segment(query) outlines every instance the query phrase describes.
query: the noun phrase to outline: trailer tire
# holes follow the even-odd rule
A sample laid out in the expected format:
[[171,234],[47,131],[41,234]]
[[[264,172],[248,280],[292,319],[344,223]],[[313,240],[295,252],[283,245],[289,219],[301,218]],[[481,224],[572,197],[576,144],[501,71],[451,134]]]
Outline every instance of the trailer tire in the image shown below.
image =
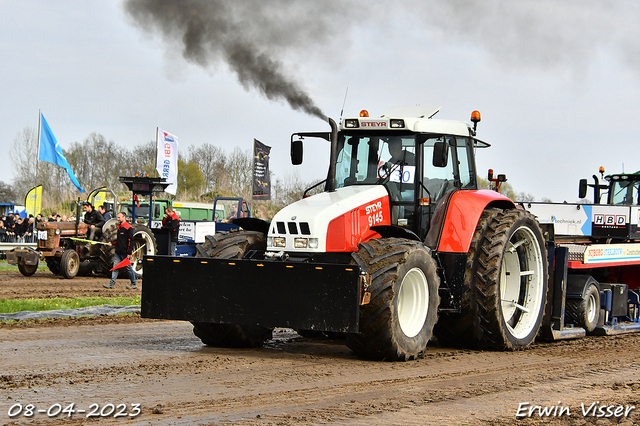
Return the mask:
[[[224,324],[192,322],[194,334],[206,345],[218,347],[255,347],[260,346],[267,340],[272,339],[272,329],[256,325]],[[220,233],[205,236],[205,242],[196,246],[196,257],[212,257],[226,259],[240,259],[250,250],[266,250],[266,237],[264,233],[253,231],[233,231],[226,233]]]
[[432,336],[437,317],[439,280],[435,263],[428,248],[421,243],[400,238],[382,238],[359,244],[359,250],[352,255],[354,263],[370,275],[371,282],[368,290],[371,294],[370,303],[360,306],[360,332],[347,334],[347,346],[360,356],[372,359],[393,361],[414,359],[424,352],[428,343]]
[[587,288],[582,298],[567,298],[565,306],[565,323],[574,325],[585,329],[587,333],[593,332],[598,324],[600,305],[600,294],[596,285],[592,283]]
[[72,250],[68,249],[64,251],[60,260],[60,269],[61,273],[65,278],[70,279],[74,278],[78,273],[80,265],[80,260],[78,254]]
[[19,262],[18,264],[18,268],[20,272],[23,276],[32,276],[36,271],[38,267],[38,264],[32,265],[27,265],[23,263],[25,262]]
[[460,314],[445,314],[436,331],[439,342],[451,343],[456,346],[498,350],[514,350],[526,348],[534,341],[540,327],[545,309],[548,284],[548,266],[546,249],[543,234],[533,215],[520,209],[504,210],[489,209],[483,213],[477,225],[467,258],[464,287]]

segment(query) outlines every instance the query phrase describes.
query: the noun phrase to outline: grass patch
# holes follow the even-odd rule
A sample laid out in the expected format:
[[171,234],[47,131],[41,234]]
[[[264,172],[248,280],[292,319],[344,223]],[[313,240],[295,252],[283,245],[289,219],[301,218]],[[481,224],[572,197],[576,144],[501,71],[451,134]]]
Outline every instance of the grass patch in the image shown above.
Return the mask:
[[[0,271],[17,271],[19,266],[15,265],[11,265],[5,262],[0,262]],[[43,261],[39,263],[37,270],[48,270],[46,263]]]
[[0,299],[0,313],[12,313],[24,311],[41,311],[79,308],[92,306],[107,305],[129,306],[140,304],[140,297],[87,297],[83,298],[60,298],[38,299]]

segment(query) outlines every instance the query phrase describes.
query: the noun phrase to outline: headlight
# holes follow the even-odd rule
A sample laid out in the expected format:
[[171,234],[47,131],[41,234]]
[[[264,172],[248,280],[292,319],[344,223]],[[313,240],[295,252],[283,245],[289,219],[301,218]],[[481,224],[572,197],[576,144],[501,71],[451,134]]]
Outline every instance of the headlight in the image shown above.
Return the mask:
[[308,239],[306,238],[295,238],[294,241],[294,248],[300,248],[298,249],[307,248],[308,244]]
[[404,128],[405,126],[404,120],[400,119],[391,119],[390,122],[390,127],[393,128]]
[[267,241],[267,247],[273,247],[273,237],[267,237],[266,243]]
[[346,128],[357,128],[359,127],[359,123],[357,119],[345,119],[344,126]]
[[55,234],[58,235],[62,232],[61,231],[58,227],[58,229],[55,229]]
[[318,238],[310,238],[309,241],[309,248],[316,249],[318,248]]
[[286,247],[286,238],[284,237],[274,237],[273,240],[273,247],[279,247],[283,248]]

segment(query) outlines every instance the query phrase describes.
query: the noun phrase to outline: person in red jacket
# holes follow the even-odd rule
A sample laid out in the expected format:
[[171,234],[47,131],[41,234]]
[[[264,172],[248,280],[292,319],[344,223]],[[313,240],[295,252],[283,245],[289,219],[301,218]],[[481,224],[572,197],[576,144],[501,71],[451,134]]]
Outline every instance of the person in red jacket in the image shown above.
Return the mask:
[[[113,259],[113,265],[114,267],[126,258],[128,258],[131,263],[134,238],[134,229],[126,220],[126,214],[120,211],[117,215],[118,226],[117,227],[117,239],[111,244],[115,246],[115,251]],[[131,283],[125,288],[137,290],[136,281],[136,276],[130,263],[126,268],[129,274]],[[120,268],[112,270],[112,273],[110,283],[102,285],[106,288],[111,289],[115,287]]]
[[175,253],[175,248],[178,240],[179,224],[179,217],[171,207],[166,207],[161,229],[165,229],[169,230],[170,240],[170,251],[169,255],[173,256]]

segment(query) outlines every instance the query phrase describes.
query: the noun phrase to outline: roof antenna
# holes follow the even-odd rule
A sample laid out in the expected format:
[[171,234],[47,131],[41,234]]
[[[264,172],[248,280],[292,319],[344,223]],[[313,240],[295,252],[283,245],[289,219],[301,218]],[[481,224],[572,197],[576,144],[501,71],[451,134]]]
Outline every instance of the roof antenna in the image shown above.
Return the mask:
[[340,115],[340,121],[342,121],[343,114],[344,110],[344,105],[345,107],[348,91],[348,85],[345,92],[345,95],[342,108]]

